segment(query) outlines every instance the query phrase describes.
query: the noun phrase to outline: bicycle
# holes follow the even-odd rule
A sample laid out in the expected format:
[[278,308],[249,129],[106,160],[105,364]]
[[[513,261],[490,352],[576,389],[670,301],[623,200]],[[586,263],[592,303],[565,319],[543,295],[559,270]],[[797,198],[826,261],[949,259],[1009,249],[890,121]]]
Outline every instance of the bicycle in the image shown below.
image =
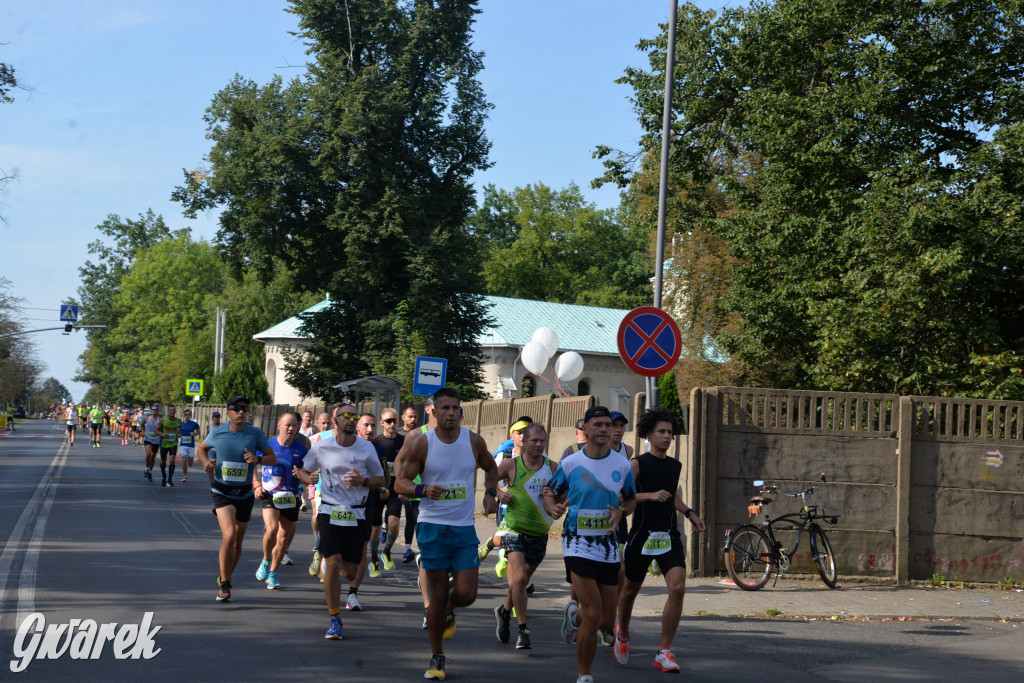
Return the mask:
[[[803,504],[801,510],[772,519],[765,510],[765,521],[759,525],[742,524],[726,532],[723,555],[728,573],[738,587],[748,591],[755,591],[765,586],[772,571],[776,573],[774,585],[790,566],[803,534],[807,529],[812,557],[818,572],[824,582],[832,590],[837,585],[837,571],[832,547],[824,531],[816,520],[823,520],[834,527],[840,515],[826,515],[822,507],[806,504],[806,498],[820,487],[814,486],[800,492],[788,493],[758,480],[753,483],[762,493],[751,498],[748,510],[753,514],[759,514],[772,500],[763,493],[776,493],[793,498],[799,498]],[[785,548],[776,535],[776,530],[783,532],[797,532],[791,548]]]

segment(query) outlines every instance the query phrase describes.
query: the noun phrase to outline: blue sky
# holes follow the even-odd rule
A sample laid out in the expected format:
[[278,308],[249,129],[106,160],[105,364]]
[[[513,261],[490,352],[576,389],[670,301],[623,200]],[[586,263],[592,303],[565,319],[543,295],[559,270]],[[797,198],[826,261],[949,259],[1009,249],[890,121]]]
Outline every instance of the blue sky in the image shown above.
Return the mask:
[[[305,62],[304,46],[292,36],[297,17],[284,11],[284,0],[5,0],[0,5],[0,61],[13,65],[20,81],[34,92],[17,92],[15,103],[0,106],[0,169],[19,175],[0,199],[0,212],[8,222],[0,227],[0,274],[14,283],[12,293],[23,298],[28,329],[58,325],[58,304],[78,290],[78,268],[88,259],[87,244],[100,235],[94,228],[110,214],[133,218],[152,208],[174,229],[190,226],[195,236],[212,239],[217,229],[215,214],[187,221],[168,197],[181,178],[181,169],[200,166],[209,147],[202,116],[213,95],[237,73],[263,84],[275,74],[299,75]],[[590,200],[604,209],[618,204],[617,189],[590,190],[589,183],[603,169],[590,155],[598,143],[633,150],[641,133],[625,86],[613,83],[628,65],[646,66],[635,43],[657,34],[671,7],[667,0],[481,0],[474,47],[485,52],[482,83],[494,107],[487,126],[494,167],[476,178],[479,188],[488,182],[505,189],[540,182],[559,189],[575,181]],[[80,399],[88,387],[72,381],[86,340],[82,331],[66,336],[55,330],[30,336],[46,369]],[[722,2],[698,2],[703,6],[722,6]]]

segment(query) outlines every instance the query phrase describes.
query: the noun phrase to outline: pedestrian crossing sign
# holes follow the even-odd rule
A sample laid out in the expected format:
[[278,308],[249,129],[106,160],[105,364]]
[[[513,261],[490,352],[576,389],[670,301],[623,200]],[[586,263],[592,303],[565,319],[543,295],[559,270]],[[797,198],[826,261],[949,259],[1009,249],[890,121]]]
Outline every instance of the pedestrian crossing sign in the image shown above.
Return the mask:
[[62,304],[60,310],[60,322],[77,322],[78,318],[78,305],[72,305]]
[[205,382],[201,379],[186,379],[186,395],[191,396],[201,396],[203,393],[203,384]]

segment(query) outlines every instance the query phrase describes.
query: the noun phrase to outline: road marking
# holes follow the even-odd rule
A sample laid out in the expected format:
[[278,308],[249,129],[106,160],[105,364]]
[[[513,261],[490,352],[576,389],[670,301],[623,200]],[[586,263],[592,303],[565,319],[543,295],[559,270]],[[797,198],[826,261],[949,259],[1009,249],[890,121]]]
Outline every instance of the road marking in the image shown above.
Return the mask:
[[[38,555],[49,512],[55,495],[61,472],[66,461],[70,446],[65,443],[58,450],[46,472],[41,479],[32,497],[19,517],[0,557],[0,607],[4,606],[4,600],[8,595],[7,586],[12,564],[16,555],[20,549],[22,538],[30,521],[35,520],[32,537],[27,549],[19,578],[17,619],[14,626],[4,625],[0,632],[14,632],[23,615],[23,602],[25,607],[34,606],[35,572],[38,566]],[[6,619],[9,619],[15,610],[6,610]],[[40,511],[39,506],[42,498],[46,499]]]

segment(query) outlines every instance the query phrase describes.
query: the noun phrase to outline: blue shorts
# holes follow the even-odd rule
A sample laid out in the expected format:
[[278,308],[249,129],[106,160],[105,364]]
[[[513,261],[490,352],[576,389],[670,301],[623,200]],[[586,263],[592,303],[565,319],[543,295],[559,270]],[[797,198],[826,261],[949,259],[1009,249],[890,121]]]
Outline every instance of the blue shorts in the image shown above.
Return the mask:
[[465,569],[477,568],[480,564],[478,553],[478,540],[474,526],[452,526],[427,522],[419,522],[416,526],[416,537],[419,545],[421,566],[428,571],[448,570],[454,574]]

